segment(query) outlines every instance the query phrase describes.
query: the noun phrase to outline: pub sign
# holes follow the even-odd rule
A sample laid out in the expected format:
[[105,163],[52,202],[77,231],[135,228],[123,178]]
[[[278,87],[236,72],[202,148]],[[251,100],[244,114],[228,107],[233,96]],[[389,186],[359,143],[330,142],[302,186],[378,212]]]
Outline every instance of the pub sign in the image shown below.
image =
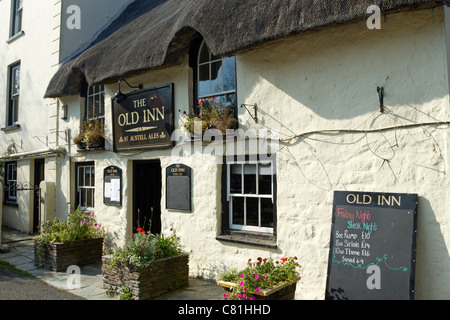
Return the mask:
[[112,105],[114,150],[117,151],[134,149],[155,148],[163,148],[173,146],[171,136],[174,130],[174,117],[173,84],[165,85],[130,93],[125,100],[119,103],[113,98]]

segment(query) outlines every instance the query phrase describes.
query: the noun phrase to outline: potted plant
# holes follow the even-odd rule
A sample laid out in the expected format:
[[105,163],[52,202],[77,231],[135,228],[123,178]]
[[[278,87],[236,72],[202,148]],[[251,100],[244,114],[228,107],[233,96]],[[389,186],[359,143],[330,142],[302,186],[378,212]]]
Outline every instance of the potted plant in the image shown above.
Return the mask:
[[112,294],[122,292],[122,297],[126,296],[127,299],[142,300],[151,299],[161,295],[166,292],[184,287],[188,285],[189,279],[188,255],[183,252],[179,239],[172,227],[170,235],[166,236],[162,234],[156,235],[145,232],[142,228],[138,228],[136,234],[131,234],[127,239],[126,244],[122,249],[117,247],[113,255],[104,256],[102,270],[104,287]]
[[102,257],[103,247],[104,231],[102,226],[97,222],[93,213],[89,213],[79,207],[64,220],[56,218],[52,220],[44,222],[41,227],[40,234],[34,238],[34,255],[36,264],[45,267],[50,268],[55,271],[66,271],[69,266],[73,265],[82,266],[94,264],[100,262]]
[[225,106],[219,103],[216,97],[209,99],[200,99],[196,108],[196,112],[189,114],[187,121],[184,125],[184,129],[192,135],[200,134],[196,128],[201,128],[201,134],[203,135],[207,129],[218,129],[224,136],[227,129],[236,129],[238,126],[238,120],[234,117],[233,105]]
[[73,139],[74,143],[78,145],[79,149],[87,149],[87,150],[95,148],[103,148],[105,142],[104,125],[102,121],[96,117],[91,120],[85,120],[83,123],[83,127],[80,133]]
[[224,298],[227,300],[293,300],[295,296],[296,285],[300,278],[298,270],[301,266],[297,263],[297,257],[281,258],[280,260],[262,259],[260,256],[254,263],[250,258],[246,268],[240,271],[232,270],[222,275],[217,282],[224,290]]

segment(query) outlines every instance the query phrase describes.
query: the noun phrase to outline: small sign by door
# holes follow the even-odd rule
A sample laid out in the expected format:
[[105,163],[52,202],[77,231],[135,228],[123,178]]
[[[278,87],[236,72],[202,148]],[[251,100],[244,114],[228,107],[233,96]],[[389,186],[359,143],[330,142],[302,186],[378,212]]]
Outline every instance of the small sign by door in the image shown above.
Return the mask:
[[122,205],[122,170],[115,166],[110,166],[104,170],[104,204],[109,205]]
[[187,166],[180,164],[176,164],[171,166],[166,169],[166,209],[171,210],[184,211],[191,212],[191,168]]

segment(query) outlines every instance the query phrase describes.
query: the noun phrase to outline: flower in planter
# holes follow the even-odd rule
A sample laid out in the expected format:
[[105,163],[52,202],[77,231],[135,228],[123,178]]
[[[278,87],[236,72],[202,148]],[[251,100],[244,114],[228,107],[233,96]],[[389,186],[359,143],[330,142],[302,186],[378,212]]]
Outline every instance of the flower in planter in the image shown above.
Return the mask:
[[116,263],[126,263],[138,267],[144,267],[150,265],[154,260],[159,259],[166,258],[178,255],[183,252],[180,242],[180,238],[176,234],[173,228],[171,230],[171,234],[167,236],[160,234],[157,235],[146,232],[141,228],[138,228],[136,234],[131,234],[128,238],[124,247],[122,248],[116,248],[112,258],[111,265],[112,268]]
[[244,300],[246,299],[253,300],[256,298],[251,294],[256,294],[260,293],[262,289],[266,289],[275,285],[286,282],[295,282],[299,275],[298,269],[301,267],[297,261],[297,257],[284,257],[280,260],[263,259],[259,256],[255,262],[249,259],[246,268],[238,272],[236,270],[232,270],[222,275],[220,280],[237,283],[232,289],[231,293],[225,293],[224,298],[228,300]]
[[81,149],[85,145],[87,149],[98,146],[103,146],[105,138],[104,129],[104,124],[99,118],[95,118],[91,120],[85,120],[83,123],[83,128],[79,134],[73,139],[74,143],[78,145]]
[[103,238],[105,234],[103,227],[97,222],[93,213],[89,213],[79,207],[75,211],[71,212],[65,220],[57,218],[43,223],[39,235],[35,237],[35,240],[42,243],[53,242],[65,242],[88,239]]
[[82,211],[79,206],[76,210],[69,214],[69,216],[64,220],[57,218],[43,223],[40,229],[40,234],[34,238],[36,248],[36,252],[40,259],[46,259],[47,253],[47,245],[50,243],[68,243],[80,240],[101,239],[105,237],[105,232],[103,228],[96,220],[94,215],[83,210]]
[[192,135],[196,134],[200,134],[200,132],[196,132],[201,126],[201,134],[203,135],[207,129],[217,129],[224,135],[227,129],[237,129],[238,121],[234,114],[234,109],[233,105],[227,105],[219,104],[217,98],[211,98],[209,99],[200,99],[196,108],[196,112],[190,114],[187,121],[184,125],[184,129]]

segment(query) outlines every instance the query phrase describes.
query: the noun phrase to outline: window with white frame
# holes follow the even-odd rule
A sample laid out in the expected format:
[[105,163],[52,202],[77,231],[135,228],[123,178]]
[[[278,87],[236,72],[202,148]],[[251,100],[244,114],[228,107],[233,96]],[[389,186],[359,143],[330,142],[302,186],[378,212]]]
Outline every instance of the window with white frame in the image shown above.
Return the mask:
[[5,164],[5,184],[6,188],[5,195],[5,201],[16,202],[17,200],[17,193],[16,189],[17,179],[17,163],[15,162],[10,162]]
[[234,160],[232,161],[227,161],[227,192],[229,215],[229,228],[232,230],[252,231],[272,234],[274,232],[275,210],[275,183],[276,185],[275,164],[273,161],[266,161],[252,160],[238,161]]
[[86,105],[86,119],[88,123],[97,120],[99,120],[102,125],[104,125],[105,111],[105,89],[103,84],[99,86],[89,86],[87,94]]
[[12,14],[11,25],[11,32],[10,36],[12,37],[22,31],[22,20],[23,4],[23,0],[13,0]]
[[198,99],[215,98],[224,106],[232,106],[236,107],[237,102],[236,87],[236,61],[234,56],[230,57],[222,57],[214,56],[209,49],[205,41],[204,40],[200,46],[197,67],[197,83],[198,91],[197,93]]
[[7,119],[7,126],[11,126],[17,123],[18,121],[19,98],[20,96],[20,63],[17,63],[9,67],[9,101]]
[[95,206],[95,167],[94,163],[84,163],[76,165],[76,198],[77,206],[80,206],[80,208],[85,209],[89,211],[93,211]]

